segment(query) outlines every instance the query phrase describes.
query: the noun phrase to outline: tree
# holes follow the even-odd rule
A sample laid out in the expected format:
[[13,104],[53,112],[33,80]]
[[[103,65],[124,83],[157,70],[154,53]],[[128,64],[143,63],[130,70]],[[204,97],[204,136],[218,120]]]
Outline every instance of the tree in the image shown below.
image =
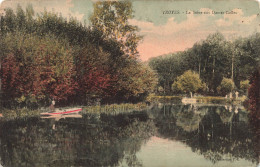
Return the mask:
[[186,52],[181,52],[183,53],[178,53],[167,55],[156,57],[149,60],[149,64],[150,68],[157,72],[158,76],[158,87],[160,87],[161,86],[166,94],[170,94],[171,88],[171,86],[176,77],[182,74],[182,71],[184,71],[187,69],[185,64],[184,63],[183,57],[185,57]]
[[26,15],[21,6],[19,5],[18,4],[16,11],[16,17],[17,27],[21,28],[19,29],[24,29],[26,21]]
[[235,87],[235,85],[232,79],[227,78],[223,78],[223,81],[222,79],[221,83],[217,88],[218,93],[224,96],[231,92]]
[[198,72],[201,79],[204,82],[208,85],[208,93],[214,95],[218,94],[217,88],[220,84],[223,77],[228,78],[232,78],[236,86],[236,87],[240,87],[240,81],[249,79],[251,73],[259,66],[259,62],[260,47],[256,44],[259,43],[260,37],[259,33],[256,34],[247,38],[239,38],[233,42],[229,41],[226,41],[223,35],[217,32],[208,36],[205,40],[195,43],[193,47],[184,51],[178,53],[165,55],[150,59],[149,62],[150,67],[158,73],[159,81],[159,85],[157,86],[162,86],[168,94],[167,88],[169,84],[170,86],[176,78],[178,76],[182,74],[182,71],[190,70]]
[[188,50],[188,54],[185,58],[187,59],[184,61],[187,61],[189,66],[191,67],[188,67],[195,71],[198,71],[199,76],[201,77],[201,74],[202,60],[203,62],[202,58],[203,54],[202,56],[202,44],[200,43],[195,43],[192,48]]
[[[2,91],[4,92],[12,98],[16,97],[18,93],[16,87],[21,85],[19,84],[21,84],[19,80],[20,80],[19,72],[20,68],[19,62],[16,60],[14,55],[12,54],[8,54],[2,61],[1,67],[1,71]],[[8,98],[7,99],[8,101]]]
[[157,84],[157,77],[153,70],[152,70],[147,66],[133,60],[130,60],[126,66],[127,67],[120,69],[122,70],[118,73],[118,77],[117,84],[118,82],[117,91],[117,96],[124,99],[129,100],[129,99],[133,101],[141,100],[145,97],[150,93],[154,91]]
[[257,71],[258,68],[260,68],[260,57],[259,59],[260,51],[259,43],[260,41],[260,33],[257,33],[253,35],[246,38],[240,39],[239,39],[236,41],[238,50],[240,51],[239,58],[238,66],[239,68],[239,72],[237,77],[239,81],[249,79],[255,71]]
[[141,39],[141,36],[140,36],[135,33],[139,30],[137,26],[130,25],[128,22],[129,19],[133,18],[133,16],[132,3],[128,1],[99,1],[94,4],[94,12],[92,16],[90,18],[93,28],[98,30],[102,33],[104,38],[107,39],[114,39],[118,41],[121,45],[121,48],[125,53],[127,55],[136,57],[138,54],[137,47],[138,43]]
[[3,46],[0,51],[3,55],[2,60],[2,66],[1,77],[3,81],[3,92],[6,96],[6,98],[13,101],[22,97],[25,97],[23,102],[32,98],[40,102],[46,103],[51,98],[61,101],[66,100],[71,95],[75,93],[74,90],[77,84],[73,81],[73,77],[75,74],[72,53],[69,45],[56,39],[52,36],[38,37],[39,36],[20,33],[10,33],[5,36],[0,42]]
[[259,126],[260,114],[260,108],[259,104],[260,98],[260,70],[258,69],[259,70],[255,71],[250,79],[250,84],[251,84],[248,90],[248,94],[249,102],[248,100],[250,113],[250,118],[253,124],[257,125],[258,124]]
[[227,69],[231,63],[229,63],[228,50],[227,43],[223,35],[217,32],[213,34],[209,35],[205,41],[203,41],[201,51],[202,55],[203,63],[201,74],[201,78],[208,84],[209,89],[211,93],[216,93],[217,86],[219,85],[226,71],[232,71]]
[[41,42],[41,44],[37,46],[36,52],[34,54],[33,60],[34,70],[33,74],[34,78],[32,95],[36,96],[36,98],[40,98],[46,100],[46,98],[50,98],[61,101],[67,99],[71,95],[75,93],[75,89],[77,85],[73,78],[75,74],[75,68],[73,62],[72,51],[68,49],[70,46],[53,39],[53,37],[45,37]]
[[5,10],[5,15],[3,19],[5,21],[1,24],[4,24],[5,29],[3,29],[4,33],[6,31],[11,31],[12,33],[15,29],[17,24],[16,23],[16,16],[12,9],[8,8],[6,9]]
[[215,33],[208,36],[206,40],[195,43],[193,47],[182,52],[166,55],[156,58],[150,59],[149,64],[152,69],[156,70],[159,76],[159,83],[161,87],[167,88],[167,86],[172,84],[176,77],[182,74],[182,71],[192,70],[198,72],[200,78],[208,85],[210,93],[215,94],[217,86],[219,85],[223,77],[231,77],[231,73],[232,64],[230,55],[234,54],[230,48],[231,43],[226,41],[223,35],[219,33]]
[[205,88],[205,84],[201,81],[198,74],[189,70],[182,75],[176,78],[178,79],[172,84],[172,88],[174,92],[184,93],[187,94],[191,92],[191,93],[195,93]]
[[116,73],[111,73],[109,62],[109,54],[104,52],[102,49],[98,49],[91,45],[86,45],[75,52],[74,56],[75,60],[76,77],[75,78],[78,84],[77,94],[76,98],[80,101],[89,101],[92,97],[106,98],[110,97],[116,93],[114,88],[117,75]]

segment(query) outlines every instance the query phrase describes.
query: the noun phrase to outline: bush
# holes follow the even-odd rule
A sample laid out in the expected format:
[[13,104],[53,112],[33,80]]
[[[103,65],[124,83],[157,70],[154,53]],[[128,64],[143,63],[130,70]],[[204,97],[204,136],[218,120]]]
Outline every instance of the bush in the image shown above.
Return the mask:
[[197,73],[193,72],[190,70],[188,70],[182,75],[176,78],[178,79],[172,84],[172,90],[176,93],[183,93],[187,94],[191,92],[194,93],[204,90],[204,89],[206,86],[200,79],[199,75]]
[[223,96],[227,95],[229,93],[234,89],[235,85],[233,81],[231,80],[233,79],[223,78],[223,81],[222,79],[221,83],[217,88],[218,93]]
[[245,81],[240,81],[240,89],[243,94],[247,94],[248,89],[250,85],[249,82],[249,80],[243,80]]

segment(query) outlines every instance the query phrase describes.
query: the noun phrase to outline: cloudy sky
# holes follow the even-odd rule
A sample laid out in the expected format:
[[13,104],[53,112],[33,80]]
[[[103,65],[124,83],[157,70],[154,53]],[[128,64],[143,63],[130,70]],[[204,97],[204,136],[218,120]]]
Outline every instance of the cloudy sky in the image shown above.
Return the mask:
[[[134,16],[136,17],[129,21],[131,24],[136,25],[140,28],[140,34],[144,36],[143,41],[139,44],[138,49],[140,53],[140,58],[145,61],[152,57],[183,50],[192,47],[194,43],[206,38],[210,34],[219,31],[229,40],[235,39],[240,36],[248,36],[256,32],[260,32],[260,5],[258,1],[254,0],[215,0],[209,1],[201,0],[171,0],[159,1],[141,0],[137,0],[133,2]],[[82,21],[86,20],[88,25],[89,23],[88,19],[93,11],[93,4],[96,0],[24,0],[5,0],[1,3],[0,10],[0,14],[6,6],[15,8],[19,2],[24,7],[30,2],[34,7],[35,11],[40,12],[46,8],[49,11],[54,11],[66,17],[72,16],[77,18]],[[201,13],[196,15],[194,12]]]

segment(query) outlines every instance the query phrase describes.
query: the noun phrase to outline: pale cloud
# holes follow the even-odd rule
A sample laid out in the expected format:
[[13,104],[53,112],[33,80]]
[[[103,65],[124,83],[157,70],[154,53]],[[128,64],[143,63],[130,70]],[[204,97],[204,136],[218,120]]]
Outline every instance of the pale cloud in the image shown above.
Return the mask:
[[176,33],[180,31],[188,31],[197,28],[202,24],[200,23],[206,20],[206,17],[196,17],[192,14],[188,15],[187,16],[187,20],[180,23],[178,23],[176,22],[174,17],[169,18],[166,24],[157,26],[154,23],[150,22],[142,21],[133,19],[128,21],[130,24],[138,26],[141,30],[141,33],[145,33],[143,34],[149,33],[166,36],[166,35],[170,35]]
[[[216,15],[212,14],[212,10],[208,8],[203,8],[199,10],[202,12],[207,12],[210,14],[191,14],[187,15],[187,19],[179,23],[175,19],[174,17],[168,18],[166,24],[162,25],[156,25],[151,22],[142,21],[133,19],[129,21],[130,24],[138,26],[140,29],[140,34],[144,36],[143,42],[138,46],[138,50],[140,54],[140,58],[145,61],[152,57],[165,54],[184,50],[193,46],[194,43],[204,39],[210,34],[214,33],[217,31],[221,32],[227,39],[231,39],[240,36],[245,36],[249,35],[255,31],[259,31],[259,29],[256,25],[257,21],[256,16],[257,15],[245,16],[241,9],[234,9],[232,10],[238,14],[230,14]],[[236,24],[240,24],[240,26],[236,26]],[[218,17],[223,17],[219,20]]]
[[154,57],[165,54],[172,53],[185,50],[193,46],[193,44],[201,39],[205,39],[206,38],[208,34],[214,33],[216,31],[209,31],[205,32],[196,30],[198,31],[188,31],[184,33],[181,32],[167,36],[159,36],[161,35],[153,36],[149,35],[145,36],[143,42],[138,45],[138,50],[140,54],[140,59],[144,61],[148,60],[149,58]]
[[192,46],[195,42],[200,40],[202,38],[206,38],[207,35],[216,31],[215,29],[212,30],[208,29],[207,23],[211,20],[212,14],[212,10],[204,8],[199,11],[206,12],[206,11],[211,13],[206,15],[201,15],[191,14],[187,15],[187,19],[185,21],[178,23],[174,17],[169,18],[165,25],[160,25],[156,26],[155,23],[136,20],[133,19],[129,21],[130,24],[138,26],[140,29],[140,34],[144,36],[143,42],[138,46],[138,50],[140,54],[140,58],[145,61],[151,57],[153,57],[164,54],[180,51],[184,50]]
[[74,6],[72,2],[72,0],[66,0],[66,6],[69,8],[73,8]]
[[68,9],[65,9],[69,11],[68,12],[70,15],[71,16],[76,18],[81,21],[82,21],[85,14],[81,13],[80,14],[77,10],[76,12],[71,12],[71,10],[70,9],[74,7],[74,3],[73,5],[72,0],[66,0],[66,5],[64,6]]
[[[210,34],[214,33],[217,31],[223,34],[228,39],[234,39],[240,36],[247,36],[260,31],[260,27],[259,22],[260,16],[257,16],[260,10],[253,8],[247,8],[247,4],[251,4],[251,2],[244,2],[244,1],[237,5],[230,2],[234,7],[233,11],[238,14],[213,14],[212,11],[224,10],[222,11],[230,10],[226,2],[213,4],[213,3],[206,4],[207,2],[201,0],[201,4],[184,1],[177,1],[172,2],[168,1],[162,2],[157,1],[152,3],[145,3],[145,1],[134,1],[135,18],[129,21],[130,24],[138,26],[140,30],[139,34],[144,36],[143,42],[138,45],[138,50],[140,54],[140,59],[145,60],[160,55],[184,50],[193,46],[194,43],[204,39]],[[92,11],[86,2],[87,0],[9,0],[5,0],[0,6],[0,14],[3,8],[10,7],[15,8],[19,2],[24,8],[28,2],[32,3],[36,12],[42,12],[46,6],[47,11],[52,11],[52,8],[56,13],[60,13],[65,17],[75,17],[79,20],[83,21]],[[163,15],[162,11],[166,9],[177,9],[182,12],[191,11],[199,11],[204,14],[188,14],[182,13],[178,15]],[[254,7],[258,8],[255,0],[254,3]],[[185,7],[190,4],[193,5],[188,8]],[[98,0],[89,0],[92,3]],[[258,0],[259,6],[260,8],[260,0]],[[147,10],[143,11],[147,6]],[[200,6],[204,6],[201,9]]]
[[236,12],[238,14],[224,14],[224,17],[221,19],[216,20],[216,25],[220,27],[223,26],[232,26],[234,24],[248,24],[248,25],[252,23],[257,17],[257,15],[248,16],[246,17],[241,9],[233,9],[232,11]]
[[[137,20],[133,19],[129,20],[129,22],[130,24],[138,26],[141,30],[141,33],[144,34],[148,33],[161,35],[165,36],[173,34],[180,32],[193,30],[200,29],[202,28],[204,23],[206,23],[211,20],[211,17],[215,15],[212,14],[212,10],[207,8],[203,8],[199,11],[204,12],[208,12],[211,14],[204,14],[200,15],[192,14],[188,14],[186,20],[179,23],[177,21],[176,22],[174,17],[169,18],[166,24],[158,26],[151,22]],[[187,12],[191,12],[193,11],[189,11]]]

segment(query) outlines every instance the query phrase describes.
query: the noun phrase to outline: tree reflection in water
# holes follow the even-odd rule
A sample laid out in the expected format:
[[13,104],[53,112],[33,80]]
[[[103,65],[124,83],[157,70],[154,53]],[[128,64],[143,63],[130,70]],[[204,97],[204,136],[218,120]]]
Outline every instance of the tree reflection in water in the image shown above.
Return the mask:
[[4,121],[0,122],[0,150],[1,164],[6,167],[53,166],[57,167],[64,166],[142,166],[142,159],[138,158],[136,154],[152,135],[167,139],[180,141],[190,147],[192,151],[203,156],[214,163],[224,160],[229,161],[234,161],[241,158],[248,160],[254,163],[257,161],[257,150],[254,150],[257,140],[252,140],[253,132],[250,130],[247,117],[247,111],[235,106],[201,105],[178,105],[166,105],[152,108],[148,111],[125,113],[116,115],[102,114],[87,114],[79,118],[53,119],[30,118]]
[[[58,166],[118,166],[124,159],[128,166],[141,166],[141,162],[136,157],[136,152],[140,150],[141,145],[148,140],[150,136],[154,134],[155,128],[152,121],[150,121],[146,112],[134,112],[127,114],[121,114],[114,116],[104,114],[98,115],[84,115],[82,119],[62,119],[57,122],[53,119],[28,118],[28,119],[10,121],[6,122],[1,122],[1,133],[0,138],[1,144],[0,148],[1,164],[6,167],[27,166]],[[55,129],[52,128],[55,122]]]
[[255,144],[252,140],[253,133],[250,129],[247,120],[247,115],[246,111],[235,106],[215,106],[199,105],[195,106],[189,105],[170,105],[160,109],[160,112],[156,112],[154,108],[155,121],[160,137],[181,141],[191,147],[192,151],[202,155],[207,159],[211,160],[214,163],[222,160],[233,161],[242,158],[257,163],[257,155],[254,149]]

